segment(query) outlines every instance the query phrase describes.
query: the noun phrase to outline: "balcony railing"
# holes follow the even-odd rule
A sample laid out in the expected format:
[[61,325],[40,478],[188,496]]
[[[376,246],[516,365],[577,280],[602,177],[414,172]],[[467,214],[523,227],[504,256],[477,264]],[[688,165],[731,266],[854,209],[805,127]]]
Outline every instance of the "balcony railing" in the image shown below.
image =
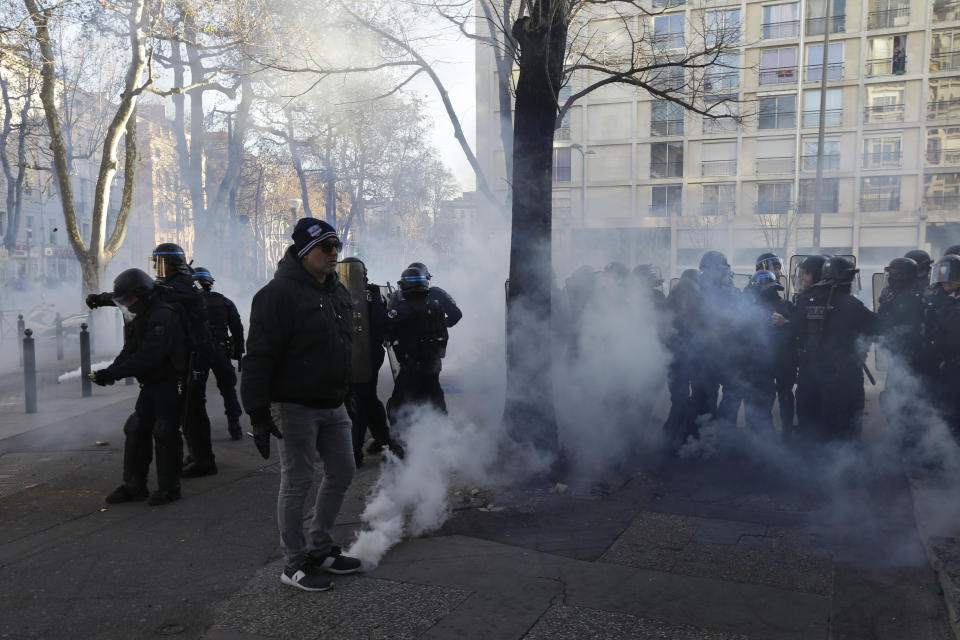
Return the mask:
[[960,149],[938,149],[934,150],[927,150],[926,155],[927,164],[932,165],[953,165],[960,164]]
[[768,200],[770,201],[758,202],[755,207],[755,213],[758,215],[784,214],[793,209],[793,204],[792,200]]
[[756,174],[785,173],[791,173],[795,171],[795,157],[768,157],[756,159]]
[[[842,124],[843,109],[826,109],[824,116],[824,125],[828,127],[839,126]],[[817,109],[803,111],[803,127],[818,127],[820,110]]]
[[797,65],[773,68],[765,68],[761,67],[759,74],[759,80],[760,84],[775,84],[792,83],[796,81],[797,77]]
[[[840,155],[824,155],[823,160],[823,166],[824,170],[838,170],[840,166]],[[817,171],[817,154],[807,155],[802,156],[802,167],[803,171]]]
[[898,211],[900,208],[900,196],[899,190],[892,193],[888,191],[884,192],[865,192],[861,193],[860,202],[860,210],[865,212],[886,211]]
[[687,0],[653,0],[652,6],[656,8],[670,8],[685,5]]
[[[805,79],[807,82],[822,81],[823,65],[821,62],[820,64],[808,64],[805,68]],[[844,62],[827,62],[827,76],[828,80],[833,79],[842,79],[844,72]]]
[[682,205],[679,203],[675,203],[671,204],[651,204],[648,211],[648,216],[653,217],[673,217],[682,215]]
[[737,173],[737,159],[730,160],[710,160],[701,162],[701,175],[707,177],[716,177],[735,176]]
[[799,20],[794,21],[787,21],[762,24],[762,38],[766,39],[787,38],[799,36]]
[[[807,18],[807,35],[823,35],[826,18],[823,17]],[[840,33],[845,32],[845,15],[837,15],[829,17],[830,33]]]
[[[837,213],[839,209],[838,195],[825,192],[820,199],[821,205],[819,209],[821,213]],[[816,206],[817,200],[815,192],[808,197],[801,195],[798,204],[798,213],[817,213],[817,208]]]
[[714,91],[739,87],[739,72],[735,70],[728,70],[730,71],[714,72],[709,71],[703,75],[704,89],[707,91]]
[[683,177],[683,161],[672,161],[670,162],[650,162],[650,178]]
[[709,201],[707,202],[703,202],[700,209],[700,216],[725,216],[734,215],[736,211],[736,201]]
[[684,132],[684,119],[677,119],[675,120],[651,120],[651,136],[669,136],[682,135]]
[[560,141],[569,141],[571,138],[571,130],[569,126],[560,126],[555,130],[554,139]]
[[908,3],[908,6],[897,7],[889,9],[876,11],[872,11],[868,13],[868,29],[880,29],[904,26],[909,23],[910,8]]
[[956,69],[960,68],[960,51],[947,51],[943,52],[931,53],[930,58],[930,72]]
[[653,42],[656,47],[660,49],[681,49],[685,46],[683,33],[673,33],[672,32],[654,35]]
[[704,134],[723,133],[735,132],[738,128],[739,124],[734,118],[717,118],[703,117],[702,128]]
[[758,129],[769,129],[792,128],[796,127],[796,113],[793,111],[778,111],[770,113],[759,112],[758,121]]
[[923,198],[924,205],[927,209],[948,210],[957,210],[960,206],[960,195],[952,194],[935,193],[926,195]]
[[893,57],[881,58],[868,59],[866,63],[865,73],[867,76],[892,75],[902,75],[905,71],[905,58],[901,58],[895,63]]
[[927,108],[927,118],[932,119],[955,118],[960,116],[960,99],[948,99],[928,103]]
[[864,108],[864,123],[880,123],[899,122],[904,120],[904,103],[897,104],[883,104],[868,106]]
[[863,155],[863,169],[900,168],[902,163],[902,152],[898,151],[881,151],[879,152],[865,152]]

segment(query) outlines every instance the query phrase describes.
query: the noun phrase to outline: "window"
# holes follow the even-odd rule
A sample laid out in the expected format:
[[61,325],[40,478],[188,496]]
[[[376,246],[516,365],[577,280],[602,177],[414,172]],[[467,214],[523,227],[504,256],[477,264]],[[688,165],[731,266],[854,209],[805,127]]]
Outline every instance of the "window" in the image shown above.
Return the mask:
[[956,210],[960,204],[960,173],[940,173],[926,175],[924,181],[924,205],[931,209],[943,209]]
[[889,75],[901,75],[905,73],[906,53],[906,35],[894,35],[890,36],[881,36],[868,39],[866,70],[866,76]]
[[760,76],[760,84],[768,84],[791,83],[796,80],[797,64],[797,46],[768,49],[764,49],[761,53]]
[[567,147],[554,148],[553,167],[553,174],[552,178],[554,182],[571,182],[571,149]]
[[[822,179],[822,213],[837,213],[839,209],[839,180],[835,178],[831,179]],[[803,213],[816,213],[816,179],[805,179],[800,181],[800,192],[798,206],[798,212]]]
[[669,217],[681,215],[682,209],[682,185],[678,184],[670,184],[672,185],[653,186],[650,212],[650,216],[661,217]]
[[759,98],[759,129],[793,128],[796,124],[796,95],[786,95],[782,96]]
[[934,0],[932,18],[933,22],[940,22],[960,20],[960,3],[956,0]]
[[766,39],[796,37],[799,33],[799,2],[785,4],[769,5],[763,7],[762,38]]
[[670,142],[668,143],[657,143],[651,144],[650,178],[683,177],[683,142]]
[[[823,171],[838,170],[840,165],[840,141],[836,140],[832,141],[825,140],[823,154]],[[803,142],[802,171],[817,171],[818,149],[818,145],[816,140],[810,141],[806,140]]]
[[910,5],[910,0],[870,0],[869,4],[868,21],[868,29],[879,29],[905,26],[909,23]]
[[936,127],[927,129],[926,154],[927,165],[935,166],[944,165],[955,165],[960,164],[960,127]]
[[657,47],[669,49],[680,49],[684,47],[684,13],[654,17],[654,40]]
[[[824,62],[823,57],[823,44],[807,46],[807,62],[805,80],[821,82]],[[843,77],[844,63],[844,43],[830,43],[828,51],[828,58],[826,66],[828,79],[839,79]]]
[[[808,0],[807,19],[806,27],[807,35],[822,35],[824,32],[824,26],[826,22],[825,16],[827,0]],[[839,33],[845,31],[845,0],[831,0],[831,14],[829,22],[831,33]]]
[[737,94],[730,94],[720,95],[716,94],[704,95],[704,102],[709,110],[710,116],[704,116],[702,120],[702,129],[704,134],[723,133],[735,132],[740,124],[737,119],[740,114]]
[[709,177],[725,176],[735,176],[737,172],[737,141],[704,142],[702,150],[701,175]]
[[930,79],[928,89],[927,119],[940,119],[960,117],[960,78],[941,78],[937,79]]
[[953,29],[932,32],[930,66],[930,71],[933,72],[960,68],[960,29]]
[[904,98],[905,84],[875,84],[866,86],[867,95],[864,119],[864,123],[885,123],[902,121],[904,116]]
[[865,138],[864,144],[863,169],[889,168],[900,168],[902,156],[901,147],[901,139],[897,137],[878,137],[874,138]]
[[[825,116],[825,126],[840,126],[843,112],[842,105],[842,88],[827,89],[826,95]],[[820,96],[821,90],[804,91],[804,104],[803,127],[819,127]]]
[[709,216],[722,215],[733,215],[736,210],[736,183],[716,183],[702,185],[702,198],[701,215]]
[[[571,111],[567,110],[561,119],[561,121],[555,132],[554,139],[560,141],[569,141],[571,138]],[[562,107],[569,98],[571,94],[571,89],[568,83],[559,89],[557,98],[558,104]]]
[[684,67],[680,66],[665,66],[657,69],[651,72],[649,78],[650,85],[656,89],[665,92],[675,92],[683,90],[685,85]]
[[725,44],[737,42],[740,40],[741,16],[739,8],[734,10],[710,11],[706,13],[706,27],[705,42],[708,47],[716,46],[718,42]]
[[682,106],[676,103],[668,101],[656,101],[651,104],[651,136],[662,136],[683,135],[684,131],[684,110]]
[[792,209],[792,182],[771,182],[767,183],[758,183],[757,188],[757,205],[756,212],[759,214],[774,214],[785,213]]
[[724,54],[717,56],[716,60],[706,70],[704,74],[704,91],[710,91],[724,90],[739,87],[739,56],[736,54]]
[[756,165],[755,172],[759,174],[782,173],[793,173],[795,169],[795,148],[796,142],[794,137],[787,138],[761,139],[756,140]]
[[898,211],[900,207],[900,176],[878,176],[861,178],[860,211]]

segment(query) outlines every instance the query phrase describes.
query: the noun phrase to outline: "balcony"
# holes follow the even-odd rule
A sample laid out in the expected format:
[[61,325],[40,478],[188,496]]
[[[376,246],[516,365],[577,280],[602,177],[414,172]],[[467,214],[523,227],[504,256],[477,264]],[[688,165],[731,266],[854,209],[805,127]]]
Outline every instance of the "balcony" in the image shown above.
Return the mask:
[[555,131],[554,136],[554,140],[559,141],[567,141],[571,140],[571,130],[569,126],[559,126]]
[[796,21],[788,21],[762,24],[762,38],[766,39],[789,38],[799,36],[799,20]]
[[760,215],[783,214],[793,210],[793,202],[790,200],[779,200],[775,199],[764,202],[758,202],[755,207],[755,214]]
[[933,150],[927,150],[926,155],[926,161],[928,165],[942,166],[943,165],[955,165],[960,164],[960,149],[937,149]]
[[860,202],[860,210],[864,212],[898,211],[900,208],[900,198],[899,189],[895,192],[875,192],[865,191],[861,193]]
[[668,204],[651,204],[648,211],[648,217],[674,217],[682,215],[682,205],[679,203],[672,203]]
[[739,86],[739,71],[735,70],[727,70],[729,71],[715,72],[708,71],[704,74],[703,83],[704,91],[715,91],[736,88]]
[[[808,64],[805,68],[805,81],[810,82],[822,82],[823,64]],[[827,80],[842,79],[844,74],[844,62],[827,62]]]
[[946,52],[931,53],[930,58],[930,71],[933,72],[957,69],[960,68],[960,51],[944,51]]
[[[823,17],[817,18],[807,18],[807,35],[823,35],[824,31],[824,25],[827,20]],[[829,24],[831,33],[840,33],[845,32],[845,15],[836,15],[830,17]]]
[[923,203],[926,208],[932,210],[946,210],[955,211],[960,208],[960,195],[956,194],[933,193],[924,196]]
[[869,77],[885,75],[902,75],[905,71],[905,58],[901,58],[895,65],[893,57],[887,58],[876,58],[867,60],[865,70],[865,75]]
[[761,68],[759,74],[759,84],[783,84],[796,82],[797,78],[797,65],[792,66],[772,68]]
[[701,216],[732,216],[736,214],[736,201],[708,201],[701,204],[700,213]]
[[[839,170],[840,166],[840,155],[823,155],[823,167],[824,171],[832,171]],[[817,154],[812,155],[806,155],[802,156],[802,171],[817,171]]]
[[735,176],[737,173],[737,159],[730,160],[713,160],[701,162],[701,175],[705,177],[720,177]]
[[906,26],[909,22],[910,12],[910,7],[910,5],[877,11],[872,11],[868,13],[868,29],[871,30]]
[[687,0],[653,0],[652,5],[655,8],[671,8],[685,5]]
[[864,169],[877,169],[900,168],[902,164],[902,152],[898,151],[882,151],[880,152],[867,152],[863,154],[863,159],[862,163]]
[[676,136],[683,135],[684,131],[684,119],[677,119],[675,120],[651,120],[651,136]]
[[794,128],[796,125],[796,113],[793,111],[778,111],[774,112],[760,112],[758,119],[758,129],[771,129]]
[[791,173],[795,171],[795,157],[775,157],[757,158],[755,170],[756,174],[770,174]]
[[864,107],[864,123],[869,124],[878,123],[901,122],[904,120],[904,103],[898,103],[896,104],[881,104]]
[[[829,127],[841,126],[843,111],[842,109],[826,109],[824,115],[824,126]],[[803,127],[819,127],[819,121],[820,109],[813,109],[803,111]]]
[[650,178],[670,178],[683,176],[683,161],[673,161],[671,162],[650,162]]
[[936,119],[955,118],[960,117],[960,99],[948,99],[928,103],[927,108],[927,119]]

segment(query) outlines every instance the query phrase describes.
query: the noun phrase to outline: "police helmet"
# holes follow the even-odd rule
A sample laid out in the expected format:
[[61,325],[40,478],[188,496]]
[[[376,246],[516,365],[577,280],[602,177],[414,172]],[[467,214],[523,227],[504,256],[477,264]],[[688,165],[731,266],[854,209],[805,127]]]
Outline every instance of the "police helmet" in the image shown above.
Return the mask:
[[346,264],[359,263],[363,268],[363,273],[365,277],[367,274],[366,264],[358,257],[352,256],[351,257],[347,257],[340,261],[341,264]]
[[951,255],[956,255],[960,256],[960,245],[952,245],[945,250],[944,256]]
[[885,269],[888,279],[891,283],[912,282],[917,279],[918,265],[913,259],[905,257],[894,258]]
[[801,274],[808,274],[812,277],[809,286],[816,284],[821,280],[823,266],[829,257],[825,255],[813,255],[807,257],[798,265],[794,274],[794,286],[798,291],[803,290],[801,286],[802,282]]
[[133,298],[140,298],[149,296],[154,290],[154,280],[147,273],[140,269],[132,268],[123,271],[114,279],[112,296],[115,300],[121,303],[129,300]]
[[843,256],[830,256],[823,264],[821,274],[820,283],[833,285],[840,284],[847,284],[852,282],[859,271],[851,260]]
[[762,253],[757,259],[757,271],[770,271],[783,270],[783,262],[777,254],[767,252],[769,253]]
[[612,262],[608,263],[604,269],[604,272],[619,278],[626,278],[629,274],[629,268],[621,262],[617,261]]
[[936,265],[934,276],[934,283],[960,282],[960,256],[956,255],[945,255]]
[[699,264],[699,269],[701,272],[714,269],[729,269],[730,266],[724,254],[718,251],[711,250],[706,252],[702,257]]
[[428,280],[432,279],[432,275],[425,264],[421,262],[413,262],[408,265],[408,269],[412,268],[421,270]]
[[750,285],[756,292],[761,293],[773,288],[778,291],[782,291],[784,288],[778,281],[776,276],[772,271],[766,270],[758,270],[751,278]]
[[650,286],[655,287],[662,285],[663,281],[659,268],[656,267],[650,264],[637,265],[633,270],[633,274],[634,276]]
[[204,288],[209,289],[213,285],[215,280],[209,270],[203,267],[195,267],[193,275],[195,280],[199,282]]
[[933,261],[931,257],[925,250],[916,249],[907,252],[904,257],[909,258],[915,261],[917,265],[917,278],[922,278],[929,277],[930,272]]
[[424,270],[417,268],[409,267],[402,272],[400,280],[398,284],[400,289],[404,295],[412,293],[427,293],[429,290],[429,282]]
[[169,276],[178,271],[184,271],[187,267],[185,254],[182,248],[178,245],[174,243],[160,243],[152,252],[150,258],[150,264],[157,274],[157,277],[164,278]]
[[681,273],[680,280],[690,280],[696,282],[699,277],[699,271],[695,269],[686,269]]

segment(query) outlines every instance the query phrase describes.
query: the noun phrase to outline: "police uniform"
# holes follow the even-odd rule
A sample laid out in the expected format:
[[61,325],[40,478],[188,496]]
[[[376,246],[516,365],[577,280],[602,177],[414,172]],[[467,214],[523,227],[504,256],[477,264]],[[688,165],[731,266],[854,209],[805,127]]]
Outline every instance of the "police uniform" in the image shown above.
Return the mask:
[[231,435],[237,440],[241,436],[237,422],[241,414],[241,409],[236,392],[237,376],[231,360],[240,360],[244,351],[244,339],[243,326],[235,304],[228,298],[217,292],[205,288],[202,294],[206,310],[213,343],[213,347],[209,369],[202,374],[203,388],[205,394],[206,382],[210,370],[214,374],[219,391],[223,399],[225,412],[228,422],[236,432],[231,431]]

